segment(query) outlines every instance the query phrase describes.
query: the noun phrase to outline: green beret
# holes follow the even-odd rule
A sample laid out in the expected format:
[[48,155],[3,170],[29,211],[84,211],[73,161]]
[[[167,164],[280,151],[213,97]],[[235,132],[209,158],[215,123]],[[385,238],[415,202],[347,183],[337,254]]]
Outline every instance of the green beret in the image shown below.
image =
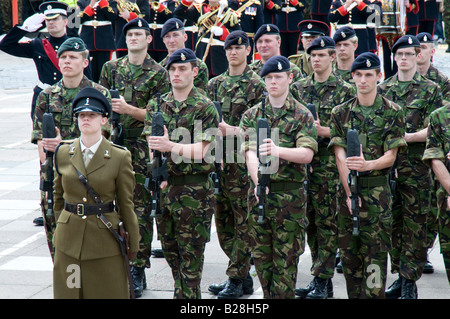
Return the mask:
[[82,52],[87,50],[87,48],[84,42],[81,38],[75,37],[71,37],[67,39],[67,40],[63,42],[57,52],[57,58],[59,58],[62,53],[66,51]]

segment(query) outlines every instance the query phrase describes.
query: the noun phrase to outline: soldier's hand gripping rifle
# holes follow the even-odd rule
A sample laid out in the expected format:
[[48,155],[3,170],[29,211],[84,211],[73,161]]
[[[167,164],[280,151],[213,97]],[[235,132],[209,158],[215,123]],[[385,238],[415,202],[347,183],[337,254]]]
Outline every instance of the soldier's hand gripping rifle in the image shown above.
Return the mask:
[[257,126],[257,155],[259,163],[258,168],[258,176],[257,195],[259,199],[258,208],[258,218],[257,222],[260,224],[264,223],[266,204],[266,190],[270,183],[270,175],[269,170],[270,162],[267,155],[261,155],[259,150],[260,146],[265,143],[264,140],[270,138],[270,127],[267,119],[265,115],[265,97],[263,97],[262,102],[262,113],[263,117],[258,119]]
[[[167,180],[168,176],[166,156],[165,158],[161,152],[156,150],[152,150],[152,160],[147,165],[148,174],[151,175],[151,178],[147,177],[145,181],[145,187],[151,191],[152,191],[152,207],[150,217],[158,217],[162,215],[161,206],[161,183]],[[164,119],[162,114],[160,111],[160,95],[158,92],[157,99],[157,106],[158,110],[153,113],[152,122],[152,136],[164,136]]]
[[[215,171],[211,173],[211,177],[214,183],[214,191],[215,195],[221,194],[221,185],[220,181],[221,175],[221,169],[222,171],[221,165],[223,158],[223,138],[219,133],[216,137],[215,160]],[[215,107],[219,115],[219,123],[222,122],[223,117],[222,112],[222,108],[220,102],[217,98],[217,85],[215,88],[215,101],[213,101]]]
[[[350,193],[352,215],[353,227],[352,234],[358,237],[360,228],[359,217],[359,201],[360,189],[359,172],[355,170],[351,170],[348,176],[348,186],[349,184],[351,195]],[[355,129],[349,129],[347,133],[347,157],[360,156],[360,143],[358,133]]]
[[[46,157],[45,162],[41,164],[41,170],[45,175],[45,179],[40,180],[40,190],[46,192],[47,196],[47,200],[48,208],[46,214],[46,218],[51,218],[54,216],[53,209],[53,181],[54,177],[53,166],[53,159],[54,153],[45,149]],[[43,138],[56,138],[56,133],[55,124],[52,112],[47,112],[43,114],[42,126],[42,130]],[[47,104],[49,106],[49,100]]]
[[[304,182],[304,192],[307,196],[309,189],[310,180],[311,170],[311,165],[309,162],[307,165],[306,163],[306,168],[307,172],[306,173],[306,178]],[[315,104],[311,103],[307,103],[307,108],[309,109],[313,116],[314,120],[317,120],[317,112]]]
[[[120,114],[116,112],[112,112],[111,118],[112,126],[111,139],[115,144],[122,145],[123,143],[122,129],[122,125],[120,122]],[[112,80],[112,89],[110,90],[110,94],[112,99],[120,99],[120,95],[118,91],[115,86],[115,77],[116,71],[114,68],[111,72]]]

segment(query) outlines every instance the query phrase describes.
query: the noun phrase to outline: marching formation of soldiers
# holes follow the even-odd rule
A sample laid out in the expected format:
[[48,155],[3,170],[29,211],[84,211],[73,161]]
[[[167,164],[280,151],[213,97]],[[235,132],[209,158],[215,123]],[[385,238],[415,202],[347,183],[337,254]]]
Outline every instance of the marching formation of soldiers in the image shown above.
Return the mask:
[[[150,267],[154,224],[174,280],[174,299],[200,299],[205,247],[210,239],[213,215],[221,248],[229,260],[223,282],[211,284],[208,290],[222,299],[235,299],[254,292],[250,266],[253,260],[264,298],[283,299],[291,298],[324,299],[334,296],[332,280],[338,260],[345,278],[348,298],[418,299],[417,281],[424,271],[433,271],[426,257],[438,234],[447,275],[450,284],[450,79],[431,64],[434,51],[432,18],[420,16],[421,4],[431,8],[431,1],[406,2],[405,11],[419,16],[416,30],[410,17],[403,29],[383,1],[356,0],[311,2],[311,19],[303,19],[308,2],[303,0],[175,1],[79,0],[76,5],[80,26],[71,25],[67,1],[48,1],[41,4],[38,12],[12,28],[0,43],[0,49],[10,54],[34,59],[40,80],[34,91],[31,115],[33,121],[32,142],[39,146],[42,218],[54,267],[54,298],[139,298],[147,285],[145,269]],[[311,251],[313,280],[307,287],[296,287],[299,260],[307,243]],[[77,265],[83,274],[79,286],[68,286],[69,266]],[[21,37],[41,30],[45,24],[47,35],[23,44]],[[386,288],[388,255],[397,280]],[[384,24],[369,25],[370,16]],[[76,29],[75,36],[68,36],[68,29]]]

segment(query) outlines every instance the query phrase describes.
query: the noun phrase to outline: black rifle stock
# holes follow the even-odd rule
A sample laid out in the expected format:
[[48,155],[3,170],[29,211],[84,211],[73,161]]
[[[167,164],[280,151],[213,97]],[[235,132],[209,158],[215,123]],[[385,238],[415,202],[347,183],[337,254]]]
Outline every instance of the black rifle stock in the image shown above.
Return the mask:
[[[352,233],[355,237],[359,235],[360,228],[359,213],[359,197],[360,189],[359,172],[355,170],[351,170],[348,176],[348,184],[350,188],[351,196],[350,194],[352,215],[353,227]],[[360,145],[358,133],[355,129],[349,129],[347,133],[347,157],[360,156]]]
[[[304,190],[305,194],[308,194],[310,181],[311,169],[311,164],[306,164],[306,177],[304,183]],[[317,121],[317,113],[315,104],[311,103],[307,103],[307,107],[312,114],[315,121],[316,119]]]
[[[214,191],[215,195],[219,195],[221,192],[221,182],[220,184],[221,170],[222,170],[221,165],[223,158],[223,137],[219,133],[216,137],[217,143],[216,141],[215,156],[215,171],[210,174],[212,179],[214,183]],[[222,108],[220,102],[217,98],[217,85],[215,91],[215,101],[213,101],[215,107],[219,115],[219,124],[223,119]]]
[[[158,217],[162,215],[161,206],[161,183],[167,180],[168,176],[167,165],[166,159],[161,152],[156,150],[152,150],[153,157],[151,161],[147,165],[147,169],[150,176],[151,174],[151,178],[147,177],[145,183],[146,188],[152,191],[152,207],[150,217]],[[160,107],[160,95],[158,92],[157,99],[157,103],[158,111],[154,112],[152,119],[152,136],[164,136],[164,119],[162,114],[159,109]]]
[[259,163],[258,170],[258,176],[257,195],[259,199],[258,208],[258,218],[257,222],[260,224],[264,223],[265,216],[266,202],[266,188],[269,187],[270,181],[270,173],[267,172],[267,170],[270,165],[270,161],[266,155],[261,155],[259,151],[260,145],[265,144],[264,139],[270,138],[270,127],[267,119],[265,116],[265,96],[262,101],[262,107],[263,117],[258,119],[257,124],[257,155]]
[[[46,154],[46,159],[41,165],[41,171],[45,172],[46,178],[40,181],[40,190],[47,193],[47,200],[48,208],[46,214],[46,218],[51,218],[54,216],[53,209],[53,181],[54,177],[53,166],[53,161],[54,153],[46,150],[44,150]],[[56,128],[53,116],[53,114],[49,112],[43,113],[42,128],[42,132],[43,138],[56,138]],[[48,103],[49,106],[49,100]]]
[[[122,129],[122,125],[120,122],[120,114],[116,112],[112,112],[111,118],[112,126],[111,139],[115,144],[122,145],[123,143]],[[115,87],[115,77],[116,71],[114,68],[111,72],[112,78],[112,89],[110,90],[110,94],[112,99],[120,99],[120,95],[118,91]]]

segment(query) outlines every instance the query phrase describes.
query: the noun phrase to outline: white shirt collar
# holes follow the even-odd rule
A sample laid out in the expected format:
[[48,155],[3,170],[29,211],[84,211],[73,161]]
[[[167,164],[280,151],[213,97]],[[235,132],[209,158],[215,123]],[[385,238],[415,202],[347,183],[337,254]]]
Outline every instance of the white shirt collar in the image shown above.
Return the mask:
[[[102,137],[100,137],[99,141],[95,143],[95,144],[90,147],[89,146],[90,151],[94,154],[95,154],[100,145],[102,141]],[[81,150],[82,154],[87,147],[85,146],[80,137],[80,142]]]

